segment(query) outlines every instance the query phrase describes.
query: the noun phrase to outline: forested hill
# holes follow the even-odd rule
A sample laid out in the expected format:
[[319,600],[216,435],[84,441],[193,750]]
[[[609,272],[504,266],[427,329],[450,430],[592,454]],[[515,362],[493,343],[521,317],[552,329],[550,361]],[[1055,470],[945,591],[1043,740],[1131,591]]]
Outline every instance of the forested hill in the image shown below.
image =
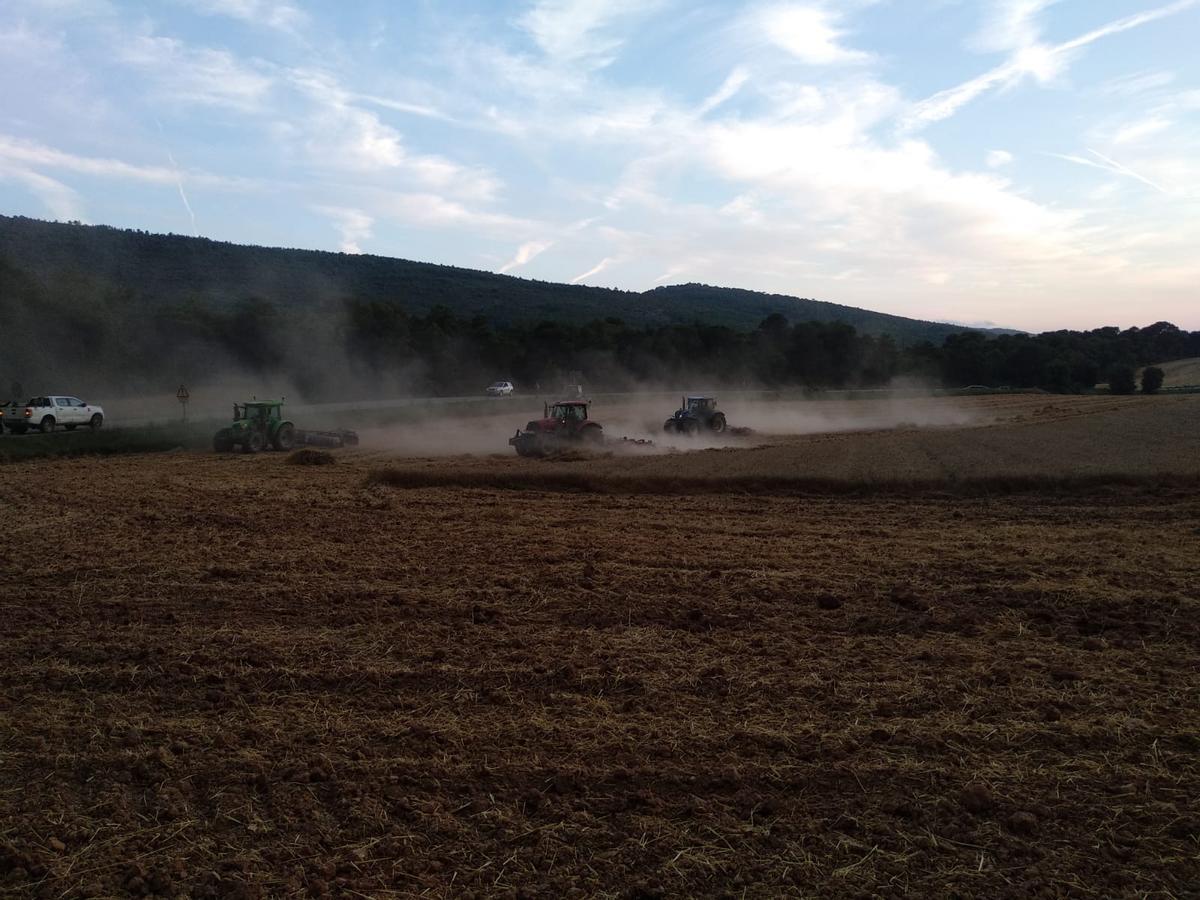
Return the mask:
[[414,315],[442,306],[463,317],[482,315],[495,325],[554,321],[575,325],[612,317],[635,326],[656,326],[697,321],[746,331],[776,312],[793,321],[843,322],[868,335],[890,334],[901,346],[926,340],[939,344],[949,334],[965,331],[964,327],[911,319],[825,302],[743,290],[691,284],[637,292],[543,282],[468,269],[375,256],[246,246],[199,238],[0,216],[0,262],[24,273],[45,288],[60,288],[66,283],[86,283],[112,296],[123,296],[159,307],[198,303],[223,308],[248,299],[264,300],[282,309],[311,308],[334,300],[397,303]]

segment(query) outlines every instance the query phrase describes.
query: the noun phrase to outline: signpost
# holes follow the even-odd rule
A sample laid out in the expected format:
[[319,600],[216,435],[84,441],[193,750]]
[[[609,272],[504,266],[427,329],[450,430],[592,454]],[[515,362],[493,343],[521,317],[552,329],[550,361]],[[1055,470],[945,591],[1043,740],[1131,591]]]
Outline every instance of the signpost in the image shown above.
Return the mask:
[[188,391],[185,386],[181,384],[175,395],[181,404],[183,412],[183,421],[187,422],[187,406],[190,396]]

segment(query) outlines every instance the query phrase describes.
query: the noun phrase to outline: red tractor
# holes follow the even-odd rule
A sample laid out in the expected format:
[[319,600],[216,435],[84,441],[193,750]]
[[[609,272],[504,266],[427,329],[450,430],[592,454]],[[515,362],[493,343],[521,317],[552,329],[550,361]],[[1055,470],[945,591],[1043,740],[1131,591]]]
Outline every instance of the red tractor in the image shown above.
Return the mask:
[[589,401],[580,400],[554,402],[545,406],[543,418],[529,422],[523,432],[519,430],[509,442],[520,456],[527,457],[546,456],[575,443],[598,448],[604,441],[602,425],[588,418]]

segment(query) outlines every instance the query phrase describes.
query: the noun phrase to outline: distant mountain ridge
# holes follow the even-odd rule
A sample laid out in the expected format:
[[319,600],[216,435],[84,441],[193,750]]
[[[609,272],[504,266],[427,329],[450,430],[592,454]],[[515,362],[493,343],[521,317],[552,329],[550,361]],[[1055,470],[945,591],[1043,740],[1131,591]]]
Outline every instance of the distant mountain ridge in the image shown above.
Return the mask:
[[578,323],[612,317],[638,327],[699,321],[748,331],[776,312],[791,321],[841,321],[868,335],[889,334],[902,345],[927,340],[939,344],[947,335],[972,330],[1002,333],[1003,329],[980,329],[908,318],[822,301],[698,284],[659,287],[643,292],[545,282],[463,268],[380,256],[242,245],[200,238],[0,215],[0,258],[45,286],[73,275],[103,281],[111,290],[130,292],[153,305],[196,302],[226,306],[248,298],[261,298],[281,307],[308,306],[352,297],[361,301],[397,302],[413,313],[425,313],[441,305],[461,316],[480,315],[497,325],[545,320]]

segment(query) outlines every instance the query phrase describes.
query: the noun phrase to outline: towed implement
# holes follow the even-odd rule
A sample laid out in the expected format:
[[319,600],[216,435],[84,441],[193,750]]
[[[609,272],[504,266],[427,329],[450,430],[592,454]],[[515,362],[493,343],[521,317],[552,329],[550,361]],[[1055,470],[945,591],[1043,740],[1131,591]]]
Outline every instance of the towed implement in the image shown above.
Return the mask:
[[269,449],[287,451],[304,444],[327,447],[353,446],[358,444],[357,433],[349,430],[331,431],[313,431],[296,429],[293,423],[283,418],[282,401],[252,401],[233,405],[233,422],[215,432],[213,445],[215,452],[230,452],[237,450],[247,453],[254,453]]

